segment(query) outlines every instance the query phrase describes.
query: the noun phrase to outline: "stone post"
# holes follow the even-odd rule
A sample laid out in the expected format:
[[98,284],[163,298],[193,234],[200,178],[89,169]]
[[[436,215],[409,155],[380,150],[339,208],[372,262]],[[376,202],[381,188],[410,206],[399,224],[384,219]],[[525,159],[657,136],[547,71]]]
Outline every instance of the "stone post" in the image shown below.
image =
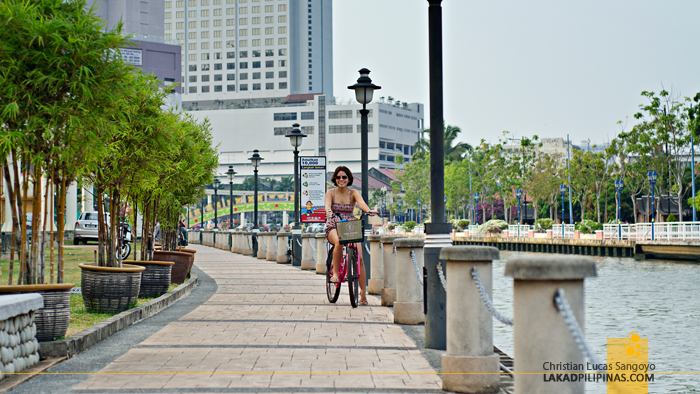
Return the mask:
[[393,241],[398,238],[406,238],[402,236],[390,235],[388,236],[381,236],[380,241],[383,245],[383,251],[384,285],[381,294],[381,305],[386,306],[393,306],[396,296],[396,267]]
[[370,243],[370,258],[372,262],[370,270],[370,278],[368,282],[368,293],[373,294],[380,295],[385,282],[383,278],[384,273],[383,260],[383,253],[381,247],[381,242],[380,242],[382,235],[369,235],[367,238]]
[[325,233],[317,233],[315,237],[316,239],[316,274],[326,275],[327,270],[326,264],[328,251],[326,245],[326,237]]
[[[401,324],[416,324],[423,323],[425,319],[423,301],[423,287],[421,281],[423,274],[424,259],[423,246],[424,242],[422,238],[394,239],[394,245],[397,251],[396,256],[396,299],[394,303],[394,323]],[[413,260],[415,258],[418,269],[419,278],[416,273],[416,269]]]
[[287,253],[289,249],[287,244],[288,238],[291,234],[290,232],[283,232],[281,231],[277,233],[278,248],[277,246],[277,255],[276,259],[277,263],[289,263],[291,262]]
[[311,233],[305,233],[301,235],[302,241],[302,251],[301,270],[314,270],[316,263],[314,259],[314,253],[311,247],[312,246],[311,242],[316,243],[315,234]]
[[500,391],[500,375],[499,356],[493,352],[493,335],[492,316],[482,300],[475,282],[471,274],[472,268],[476,267],[483,286],[490,299],[492,299],[492,261],[499,259],[499,250],[493,247],[479,246],[454,246],[441,249],[440,260],[446,260],[446,269],[445,276],[447,281],[446,304],[446,354],[442,356],[442,373],[470,373],[466,374],[443,375],[443,390],[466,393],[495,393]]
[[249,231],[245,231],[244,233],[243,231],[243,249],[242,254],[243,254],[247,256],[252,256],[253,251],[252,248],[252,237],[253,233]]
[[258,245],[257,256],[255,256],[259,259],[266,259],[267,249],[267,238],[269,233],[267,232],[260,232],[257,234],[258,238]]
[[584,381],[572,382],[544,381],[543,376],[548,373],[562,373],[562,371],[550,371],[545,368],[545,364],[573,363],[572,365],[585,364],[585,359],[554,302],[554,296],[559,288],[563,289],[569,305],[582,331],[584,332],[584,278],[597,276],[595,262],[589,258],[578,256],[546,255],[523,255],[511,259],[506,263],[505,274],[514,278],[514,359],[519,360],[515,364],[515,393],[567,394],[584,392]]
[[231,250],[234,253],[238,253],[238,251],[239,245],[238,247],[239,241],[239,232],[235,230],[232,233],[233,240],[232,241],[233,244]]
[[267,242],[267,247],[266,260],[269,261],[276,261],[277,257],[277,247],[276,243],[277,239],[277,232],[270,232],[268,233]]

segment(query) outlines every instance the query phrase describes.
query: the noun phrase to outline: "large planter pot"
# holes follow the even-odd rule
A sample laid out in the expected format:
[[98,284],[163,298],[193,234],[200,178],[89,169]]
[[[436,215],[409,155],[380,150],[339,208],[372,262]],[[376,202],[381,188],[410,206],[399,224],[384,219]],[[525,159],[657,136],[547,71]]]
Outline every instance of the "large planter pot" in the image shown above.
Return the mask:
[[153,257],[153,261],[166,261],[173,262],[171,277],[171,283],[183,283],[186,279],[187,275],[192,267],[194,260],[194,254],[185,252],[173,251],[161,251],[155,250]]
[[82,271],[81,278],[81,284],[84,304],[88,312],[106,313],[104,312],[118,313],[128,309],[137,301],[140,288],[142,273],[146,267],[135,265],[123,264],[121,268],[111,267],[101,267],[90,264],[78,264]]
[[145,269],[141,275],[141,280],[140,289],[138,297],[142,298],[153,297],[166,293],[171,282],[171,274],[174,263],[172,262],[160,261],[130,261],[131,264],[145,267]]
[[37,329],[36,337],[38,341],[42,342],[64,337],[66,333],[70,319],[70,289],[76,286],[72,283],[58,284],[22,285],[0,286],[0,294],[38,293],[42,295],[44,299],[44,307],[38,310],[34,315],[34,319]]

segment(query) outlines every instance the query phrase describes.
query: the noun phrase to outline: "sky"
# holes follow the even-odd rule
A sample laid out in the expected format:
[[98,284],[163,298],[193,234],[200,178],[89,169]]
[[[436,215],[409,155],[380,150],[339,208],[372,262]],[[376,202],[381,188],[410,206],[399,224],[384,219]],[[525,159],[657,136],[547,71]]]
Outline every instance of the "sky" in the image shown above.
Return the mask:
[[[697,30],[697,17],[700,13],[700,0],[589,0],[585,1],[513,0],[480,1],[443,0],[444,118],[446,124],[461,127],[461,140],[473,144],[483,139],[495,143],[506,129],[516,137],[537,135],[542,138],[570,137],[574,145],[590,138],[591,144],[609,142],[623,129],[628,130],[635,124],[634,115],[646,99],[640,96],[642,91],[672,90],[684,97],[700,92],[700,51]],[[355,96],[346,87],[355,83],[360,68],[369,68],[373,82],[383,88],[375,94],[375,99],[384,96],[407,102],[423,102],[426,106],[425,125],[429,127],[428,1],[424,0],[333,0],[334,95],[342,100],[350,100]]]

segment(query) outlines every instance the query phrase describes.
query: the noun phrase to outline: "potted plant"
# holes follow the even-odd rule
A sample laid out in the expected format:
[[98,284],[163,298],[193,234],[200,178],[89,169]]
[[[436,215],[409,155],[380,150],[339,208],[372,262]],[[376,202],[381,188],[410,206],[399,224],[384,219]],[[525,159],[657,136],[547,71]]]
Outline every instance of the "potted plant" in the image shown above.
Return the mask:
[[479,235],[483,237],[484,236],[488,236],[490,237],[495,236],[499,236],[503,229],[507,228],[508,224],[504,221],[499,219],[493,219],[488,221],[479,227]]
[[602,230],[603,226],[602,224],[592,220],[585,219],[580,222],[575,224],[575,230],[580,232],[581,239],[596,239],[596,234],[594,233],[598,230]]

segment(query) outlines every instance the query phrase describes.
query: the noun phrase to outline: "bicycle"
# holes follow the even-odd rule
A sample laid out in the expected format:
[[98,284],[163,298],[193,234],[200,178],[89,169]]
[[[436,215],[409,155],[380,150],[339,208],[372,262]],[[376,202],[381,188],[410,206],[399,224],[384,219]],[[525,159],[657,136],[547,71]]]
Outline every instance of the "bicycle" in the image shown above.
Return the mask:
[[[335,245],[329,244],[328,255],[326,263],[326,287],[328,300],[332,303],[335,303],[339,297],[341,284],[347,281],[351,305],[354,308],[359,305],[359,283],[361,271],[360,266],[359,252],[355,243],[364,241],[364,234],[362,233],[361,239],[346,240],[346,241],[341,240],[340,243],[343,247],[342,259],[340,265],[337,282],[331,282],[333,271],[333,253]],[[373,215],[369,213],[362,213],[362,217]],[[348,222],[348,220],[341,219],[339,223]],[[338,213],[333,214],[341,218]],[[360,232],[364,231],[361,225]]]

